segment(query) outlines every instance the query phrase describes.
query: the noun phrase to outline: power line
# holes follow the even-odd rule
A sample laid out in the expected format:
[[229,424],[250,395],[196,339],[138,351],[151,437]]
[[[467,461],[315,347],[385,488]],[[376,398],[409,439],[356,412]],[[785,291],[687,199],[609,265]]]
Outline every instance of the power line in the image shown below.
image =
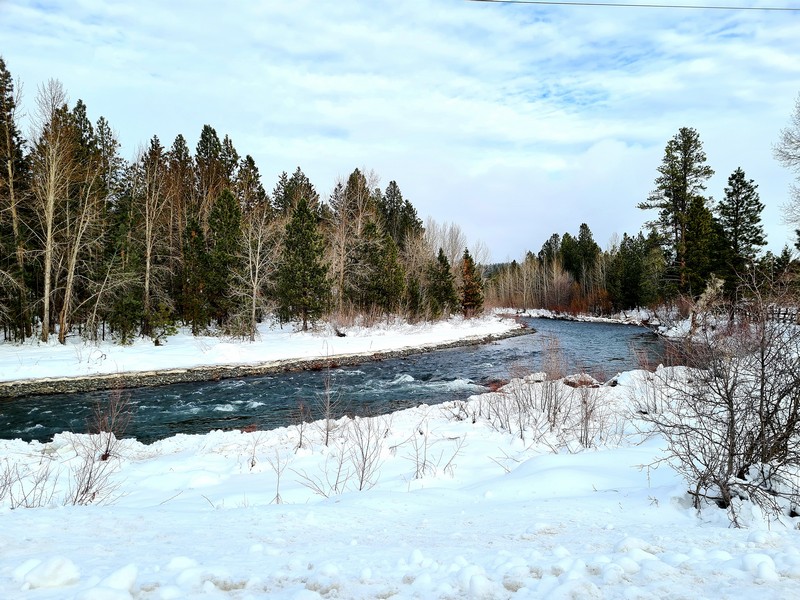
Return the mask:
[[674,9],[695,9],[737,11],[762,11],[785,12],[800,12],[800,7],[767,7],[745,6],[715,5],[696,5],[649,3],[632,3],[589,1],[543,0],[466,0],[473,2],[509,4],[528,4],[535,5],[601,7],[626,8],[651,8]]

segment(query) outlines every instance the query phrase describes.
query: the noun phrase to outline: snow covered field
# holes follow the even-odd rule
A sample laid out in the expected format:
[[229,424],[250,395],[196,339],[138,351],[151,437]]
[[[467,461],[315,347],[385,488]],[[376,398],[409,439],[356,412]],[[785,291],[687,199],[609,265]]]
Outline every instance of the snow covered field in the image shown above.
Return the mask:
[[[31,491],[35,474],[47,473],[44,507],[9,509],[13,498],[19,501],[22,489],[6,490],[0,511],[0,598],[163,599],[198,598],[800,598],[800,542],[793,522],[767,524],[759,515],[742,515],[749,529],[731,529],[724,511],[709,508],[698,514],[688,505],[683,484],[668,467],[643,468],[661,456],[661,439],[642,435],[633,408],[645,371],[619,375],[618,385],[582,392],[558,382],[557,393],[572,404],[584,392],[597,407],[597,421],[585,433],[572,417],[552,431],[533,413],[520,436],[513,407],[540,383],[514,381],[505,391],[475,396],[467,402],[411,409],[382,417],[311,424],[263,432],[219,431],[200,436],[180,435],[146,446],[132,440],[121,441],[107,462],[110,475],[89,506],[64,506],[91,442],[88,436],[61,433],[49,444],[0,441],[0,470],[13,464]],[[592,448],[584,450],[578,440],[588,434]]]

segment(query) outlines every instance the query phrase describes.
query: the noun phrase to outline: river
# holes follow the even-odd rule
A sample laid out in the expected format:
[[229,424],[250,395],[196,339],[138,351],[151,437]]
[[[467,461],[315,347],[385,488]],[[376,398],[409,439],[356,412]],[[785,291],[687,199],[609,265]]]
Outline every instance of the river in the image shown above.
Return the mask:
[[[146,443],[180,433],[204,433],[211,430],[254,426],[265,430],[298,422],[300,403],[317,413],[327,392],[340,413],[371,414],[385,413],[425,403],[432,404],[461,399],[486,391],[489,383],[525,373],[544,370],[557,355],[565,373],[588,372],[601,382],[622,371],[639,368],[638,356],[647,355],[651,361],[657,361],[663,351],[662,341],[646,329],[627,325],[577,322],[528,318],[527,323],[536,333],[477,346],[439,350],[411,356],[322,371],[304,371],[217,381],[122,390],[132,416],[124,434]],[[95,407],[108,401],[109,391],[78,394],[42,396],[0,401],[0,438],[47,441],[61,431],[86,432]]]

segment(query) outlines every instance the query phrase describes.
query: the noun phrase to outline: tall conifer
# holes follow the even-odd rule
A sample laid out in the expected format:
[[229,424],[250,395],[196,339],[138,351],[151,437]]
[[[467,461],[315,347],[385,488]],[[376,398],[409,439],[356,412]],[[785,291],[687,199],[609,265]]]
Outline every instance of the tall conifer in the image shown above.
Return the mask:
[[461,292],[461,300],[464,316],[471,317],[481,313],[483,310],[483,284],[482,277],[468,249],[465,249],[462,259],[461,270],[462,277]]
[[282,322],[299,321],[303,331],[307,331],[309,325],[321,317],[327,307],[330,294],[330,285],[327,279],[327,268],[323,261],[323,239],[318,229],[317,218],[305,198],[301,198],[294,207],[291,219],[286,226],[282,259],[277,272],[277,285],[276,293],[278,304],[277,315]]

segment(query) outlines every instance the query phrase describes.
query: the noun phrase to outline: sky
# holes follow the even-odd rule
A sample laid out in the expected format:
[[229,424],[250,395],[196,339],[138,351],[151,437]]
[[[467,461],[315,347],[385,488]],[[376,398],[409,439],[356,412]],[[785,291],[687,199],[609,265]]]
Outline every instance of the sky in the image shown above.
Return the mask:
[[[653,188],[666,143],[683,126],[697,129],[714,173],[706,192],[720,200],[729,175],[739,166],[759,185],[769,248],[775,252],[794,240],[793,229],[782,223],[782,206],[788,199],[793,175],[774,160],[771,149],[789,121],[800,91],[800,12],[693,10],[503,4],[457,0],[341,0],[326,2],[307,0],[224,3],[205,1],[0,0],[0,52],[13,76],[23,84],[23,108],[31,112],[38,86],[52,78],[61,80],[73,103],[82,98],[93,121],[104,115],[118,135],[127,160],[155,134],[166,147],[181,133],[193,149],[204,123],[231,137],[240,155],[254,156],[266,189],[272,190],[281,172],[301,167],[323,198],[356,168],[376,173],[383,188],[394,179],[423,219],[457,223],[471,242],[484,241],[494,262],[522,258],[527,250],[537,251],[552,233],[574,233],[584,221],[604,249],[616,235],[636,232],[656,214],[635,208]],[[720,0],[720,5],[797,7],[787,0]]]

